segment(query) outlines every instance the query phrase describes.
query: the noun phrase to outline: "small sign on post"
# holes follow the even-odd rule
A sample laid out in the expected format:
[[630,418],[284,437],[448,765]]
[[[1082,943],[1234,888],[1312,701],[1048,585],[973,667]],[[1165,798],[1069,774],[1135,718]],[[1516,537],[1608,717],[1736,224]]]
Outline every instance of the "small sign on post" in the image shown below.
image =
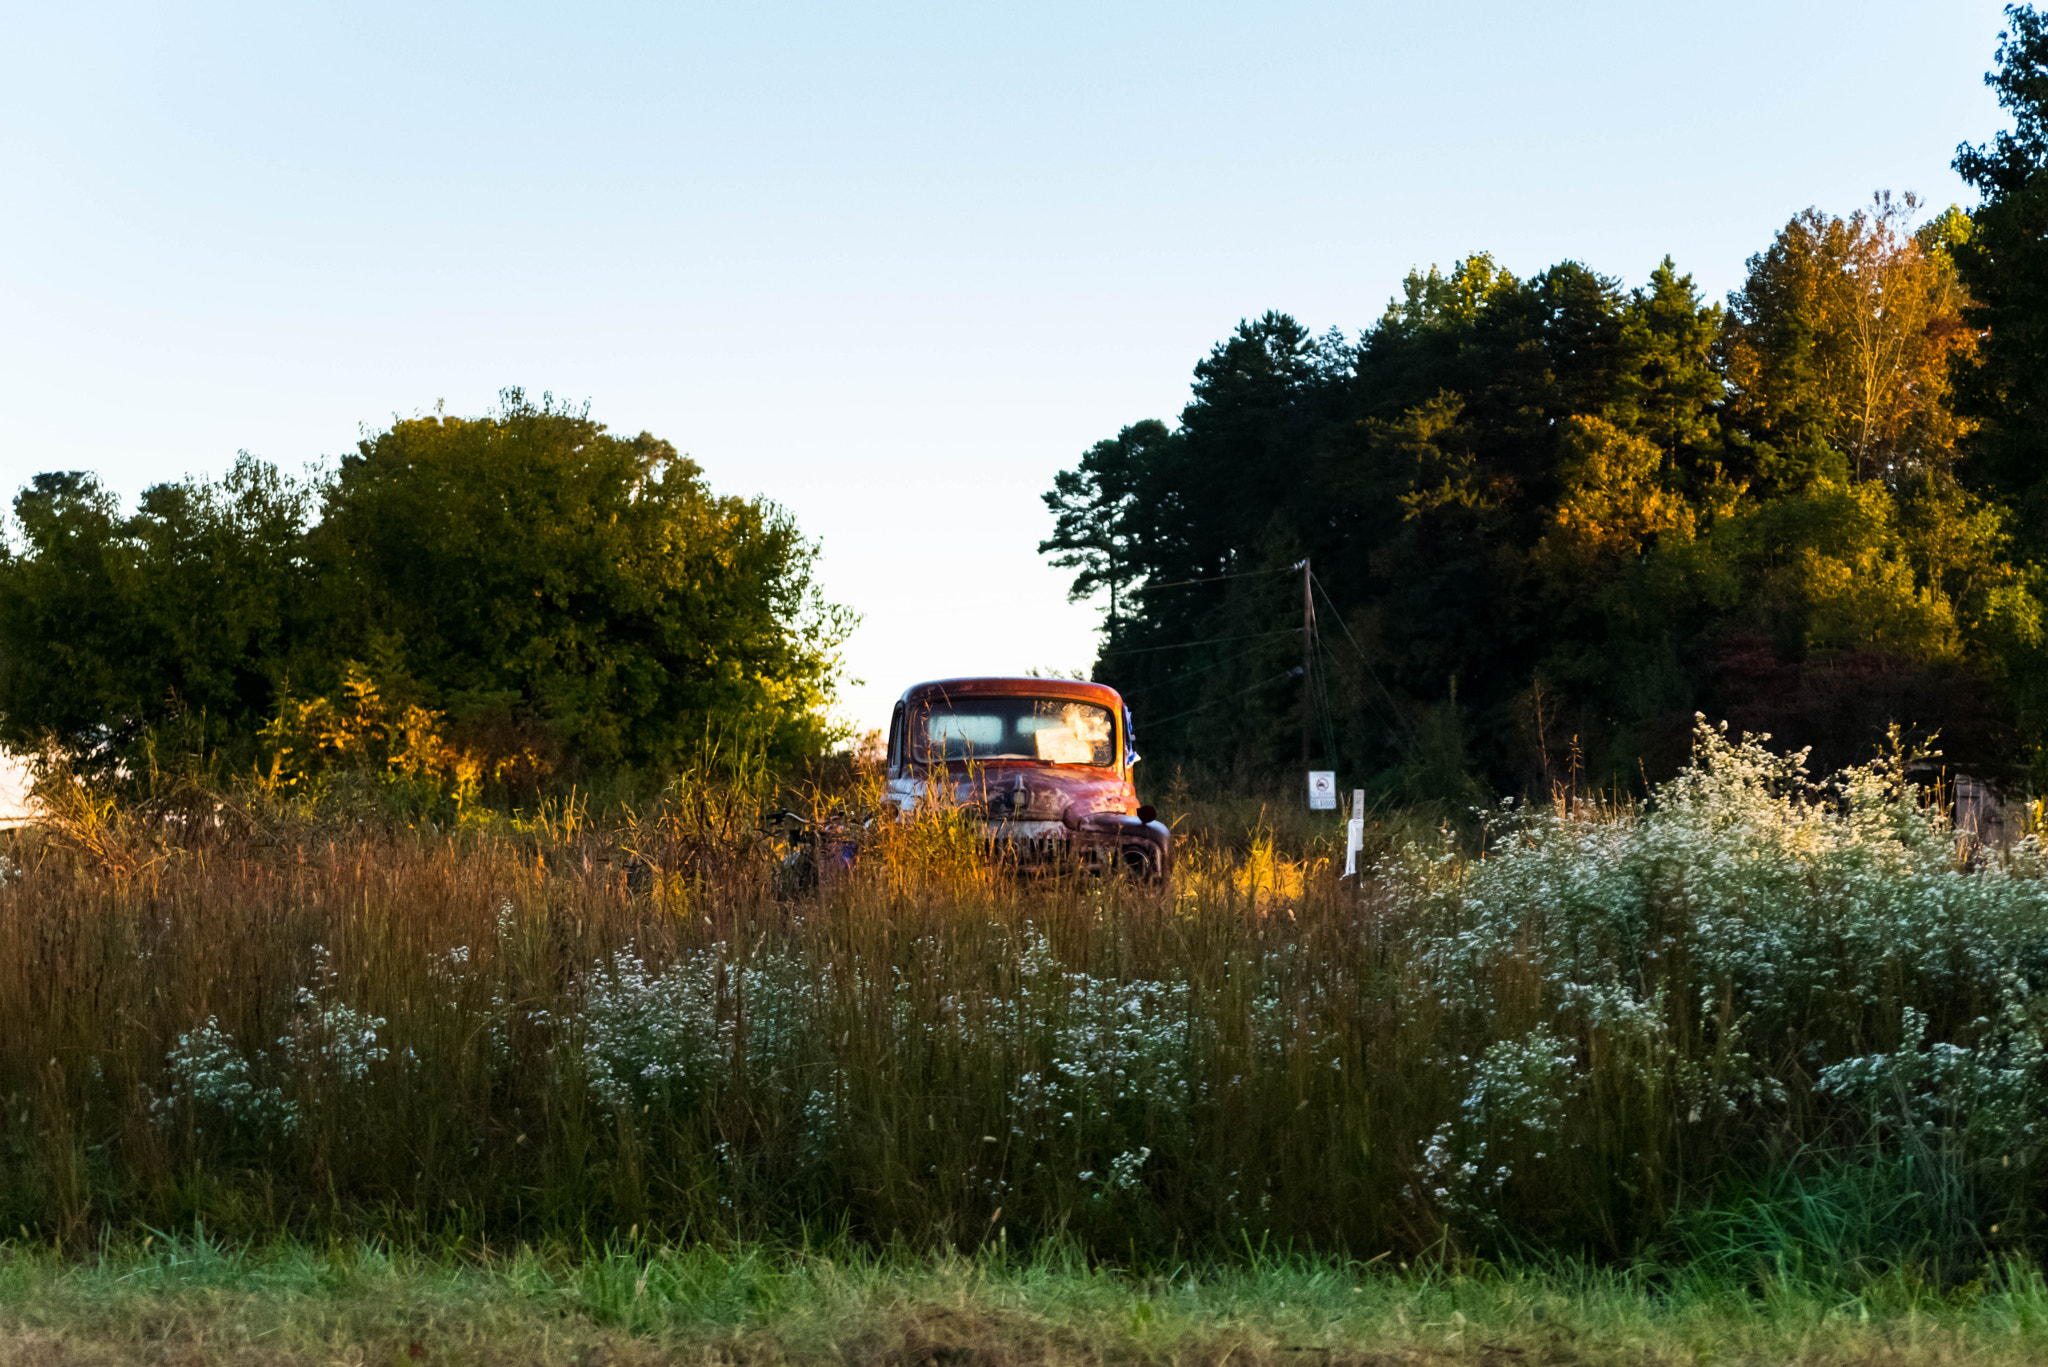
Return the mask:
[[1363,847],[1364,829],[1364,789],[1354,790],[1347,833],[1346,862],[1344,876],[1353,876],[1357,873],[1356,860]]
[[1311,810],[1335,810],[1337,805],[1337,794],[1334,771],[1310,771],[1308,775],[1309,795],[1309,806]]

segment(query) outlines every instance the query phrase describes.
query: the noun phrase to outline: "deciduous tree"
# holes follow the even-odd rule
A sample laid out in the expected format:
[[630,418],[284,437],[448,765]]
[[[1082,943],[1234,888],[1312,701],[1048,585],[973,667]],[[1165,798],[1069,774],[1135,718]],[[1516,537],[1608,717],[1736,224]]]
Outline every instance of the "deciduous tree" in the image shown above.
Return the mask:
[[824,602],[814,581],[815,552],[786,513],[768,503],[712,494],[696,464],[653,435],[616,436],[582,410],[506,390],[498,413],[482,419],[425,417],[400,421],[361,442],[328,488],[317,540],[333,583],[344,585],[355,608],[353,630],[366,642],[381,641],[427,704],[446,711],[457,728],[504,733],[504,745],[554,747],[558,771],[665,766],[703,738],[707,728],[756,728],[789,755],[824,743],[839,647],[852,623],[849,612]]

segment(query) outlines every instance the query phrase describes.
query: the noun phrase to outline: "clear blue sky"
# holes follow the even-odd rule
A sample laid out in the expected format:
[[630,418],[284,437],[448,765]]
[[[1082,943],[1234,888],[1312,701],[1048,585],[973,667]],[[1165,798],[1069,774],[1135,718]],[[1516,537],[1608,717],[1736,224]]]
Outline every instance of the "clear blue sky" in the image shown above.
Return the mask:
[[1667,251],[1717,297],[1790,215],[1809,205],[1846,213],[1880,187],[1969,202],[1947,164],[1958,141],[1987,138],[1999,117],[1983,83],[2002,13],[1992,2],[1638,4],[1140,5],[12,6],[0,99],[0,481],[9,491],[38,469],[90,468],[127,496],[156,481],[223,469],[242,447],[291,468],[350,449],[360,426],[434,407],[481,414],[504,384],[588,400],[615,430],[651,430],[695,455],[719,490],[777,498],[823,543],[826,588],[866,616],[849,652],[852,715],[875,724],[904,683],[937,674],[1087,666],[1096,617],[1034,553],[1049,524],[1038,495],[1088,444],[1133,420],[1178,413],[1195,360],[1242,317],[1275,307],[1351,334],[1376,319],[1406,270],[1485,249],[1522,274],[1569,256],[1637,284]]

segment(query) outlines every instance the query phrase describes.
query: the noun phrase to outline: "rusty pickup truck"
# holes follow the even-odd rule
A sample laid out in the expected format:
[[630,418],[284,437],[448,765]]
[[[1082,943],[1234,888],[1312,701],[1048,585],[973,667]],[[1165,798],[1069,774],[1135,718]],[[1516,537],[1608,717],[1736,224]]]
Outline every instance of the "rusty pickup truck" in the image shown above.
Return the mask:
[[890,803],[905,813],[934,800],[960,804],[978,813],[993,853],[1029,872],[1079,868],[1101,873],[1118,870],[1147,881],[1163,881],[1171,867],[1172,836],[1151,807],[1139,804],[1131,774],[1139,758],[1132,745],[1131,714],[1114,688],[1062,678],[986,678],[938,679],[906,689],[895,707],[888,734],[887,793]]

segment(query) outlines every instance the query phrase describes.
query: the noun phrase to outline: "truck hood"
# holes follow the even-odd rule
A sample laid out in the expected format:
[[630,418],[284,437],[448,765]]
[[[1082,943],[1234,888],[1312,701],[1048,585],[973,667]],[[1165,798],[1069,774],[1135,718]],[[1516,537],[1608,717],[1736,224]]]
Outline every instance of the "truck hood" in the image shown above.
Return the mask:
[[1005,765],[989,767],[972,779],[962,775],[955,779],[955,798],[964,806],[978,808],[992,821],[1064,821],[1074,825],[1098,814],[1125,814],[1135,807],[1126,783],[1099,770],[1081,768]]

